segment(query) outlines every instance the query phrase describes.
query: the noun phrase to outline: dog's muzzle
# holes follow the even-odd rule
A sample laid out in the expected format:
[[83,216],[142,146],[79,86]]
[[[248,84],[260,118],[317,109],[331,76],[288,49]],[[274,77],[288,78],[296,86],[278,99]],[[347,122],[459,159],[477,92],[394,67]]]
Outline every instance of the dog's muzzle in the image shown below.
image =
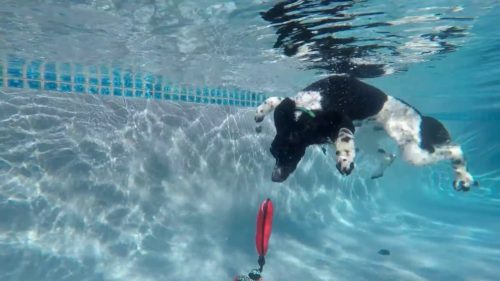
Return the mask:
[[281,167],[277,165],[276,165],[273,170],[272,177],[272,181],[275,182],[282,182],[286,180],[291,172],[290,169],[285,168],[287,167]]

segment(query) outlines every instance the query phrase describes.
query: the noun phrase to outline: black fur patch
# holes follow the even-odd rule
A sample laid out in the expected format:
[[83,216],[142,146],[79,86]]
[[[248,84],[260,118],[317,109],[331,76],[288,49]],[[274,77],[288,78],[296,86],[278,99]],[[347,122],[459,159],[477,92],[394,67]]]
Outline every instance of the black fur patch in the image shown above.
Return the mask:
[[[371,117],[379,112],[387,100],[387,95],[380,90],[355,78],[347,76],[332,76],[318,81],[305,88],[304,91],[319,91],[322,96],[321,104],[323,109],[329,111],[336,111],[341,113],[348,117],[351,121],[362,120]],[[351,128],[347,128],[354,132]]]
[[285,134],[292,130],[294,126],[294,114],[296,107],[295,102],[288,98],[285,98],[278,106],[275,110],[274,115],[274,120],[276,129],[278,134]]
[[444,126],[439,121],[434,118],[427,116],[422,116],[422,121],[420,126],[421,132],[420,131],[421,136],[421,140],[420,147],[432,153],[435,151],[435,146],[443,145],[448,144],[451,140],[448,132]]

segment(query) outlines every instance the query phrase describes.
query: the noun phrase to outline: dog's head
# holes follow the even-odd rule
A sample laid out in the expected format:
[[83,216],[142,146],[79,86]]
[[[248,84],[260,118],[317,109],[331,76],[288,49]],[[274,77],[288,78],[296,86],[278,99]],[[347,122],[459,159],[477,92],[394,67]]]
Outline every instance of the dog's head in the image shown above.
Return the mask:
[[276,163],[272,175],[272,181],[277,182],[282,182],[287,179],[290,174],[295,170],[299,162],[304,155],[307,146],[297,128],[297,123],[295,119],[295,113],[296,109],[295,102],[288,98],[286,98],[277,106],[274,112],[274,120],[277,133],[272,143],[270,151],[273,156],[276,160]]

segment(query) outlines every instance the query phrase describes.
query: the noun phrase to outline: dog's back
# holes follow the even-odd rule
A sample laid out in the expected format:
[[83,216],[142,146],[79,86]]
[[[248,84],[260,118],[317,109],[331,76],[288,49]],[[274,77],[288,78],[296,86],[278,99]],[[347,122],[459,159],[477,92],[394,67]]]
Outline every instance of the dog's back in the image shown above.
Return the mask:
[[302,91],[307,92],[319,92],[322,97],[321,102],[322,109],[326,111],[336,111],[345,114],[352,120],[363,120],[378,113],[382,108],[387,99],[387,95],[382,91],[355,78],[347,76],[330,76],[330,77],[320,80],[310,85]]

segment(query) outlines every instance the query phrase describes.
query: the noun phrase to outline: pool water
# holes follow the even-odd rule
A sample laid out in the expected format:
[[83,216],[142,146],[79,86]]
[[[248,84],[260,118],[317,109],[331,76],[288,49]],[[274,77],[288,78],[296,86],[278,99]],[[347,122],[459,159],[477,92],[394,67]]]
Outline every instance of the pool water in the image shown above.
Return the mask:
[[[348,72],[417,107],[423,113],[440,119],[463,149],[471,172],[481,185],[466,193],[452,190],[453,173],[448,162],[415,168],[398,157],[380,180],[369,179],[376,164],[368,148],[360,147],[354,173],[345,178],[337,172],[332,148],[310,147],[296,172],[284,184],[270,182],[274,160],[268,151],[275,132],[271,117],[265,120],[260,134],[256,134],[252,108],[197,104],[157,100],[9,88],[4,83],[0,89],[0,280],[231,280],[234,275],[247,273],[258,265],[254,243],[255,219],[259,202],[268,197],[274,201],[274,226],[263,274],[264,280],[498,280],[500,255],[500,142],[500,29],[500,8],[495,1],[287,1],[244,0],[154,1],[71,0],[5,1],[0,6],[0,64],[12,56],[28,60],[114,66],[160,75],[175,83],[211,87],[236,87],[270,95],[289,96],[314,81],[332,73]],[[385,139],[376,144],[396,153],[395,145]]]

